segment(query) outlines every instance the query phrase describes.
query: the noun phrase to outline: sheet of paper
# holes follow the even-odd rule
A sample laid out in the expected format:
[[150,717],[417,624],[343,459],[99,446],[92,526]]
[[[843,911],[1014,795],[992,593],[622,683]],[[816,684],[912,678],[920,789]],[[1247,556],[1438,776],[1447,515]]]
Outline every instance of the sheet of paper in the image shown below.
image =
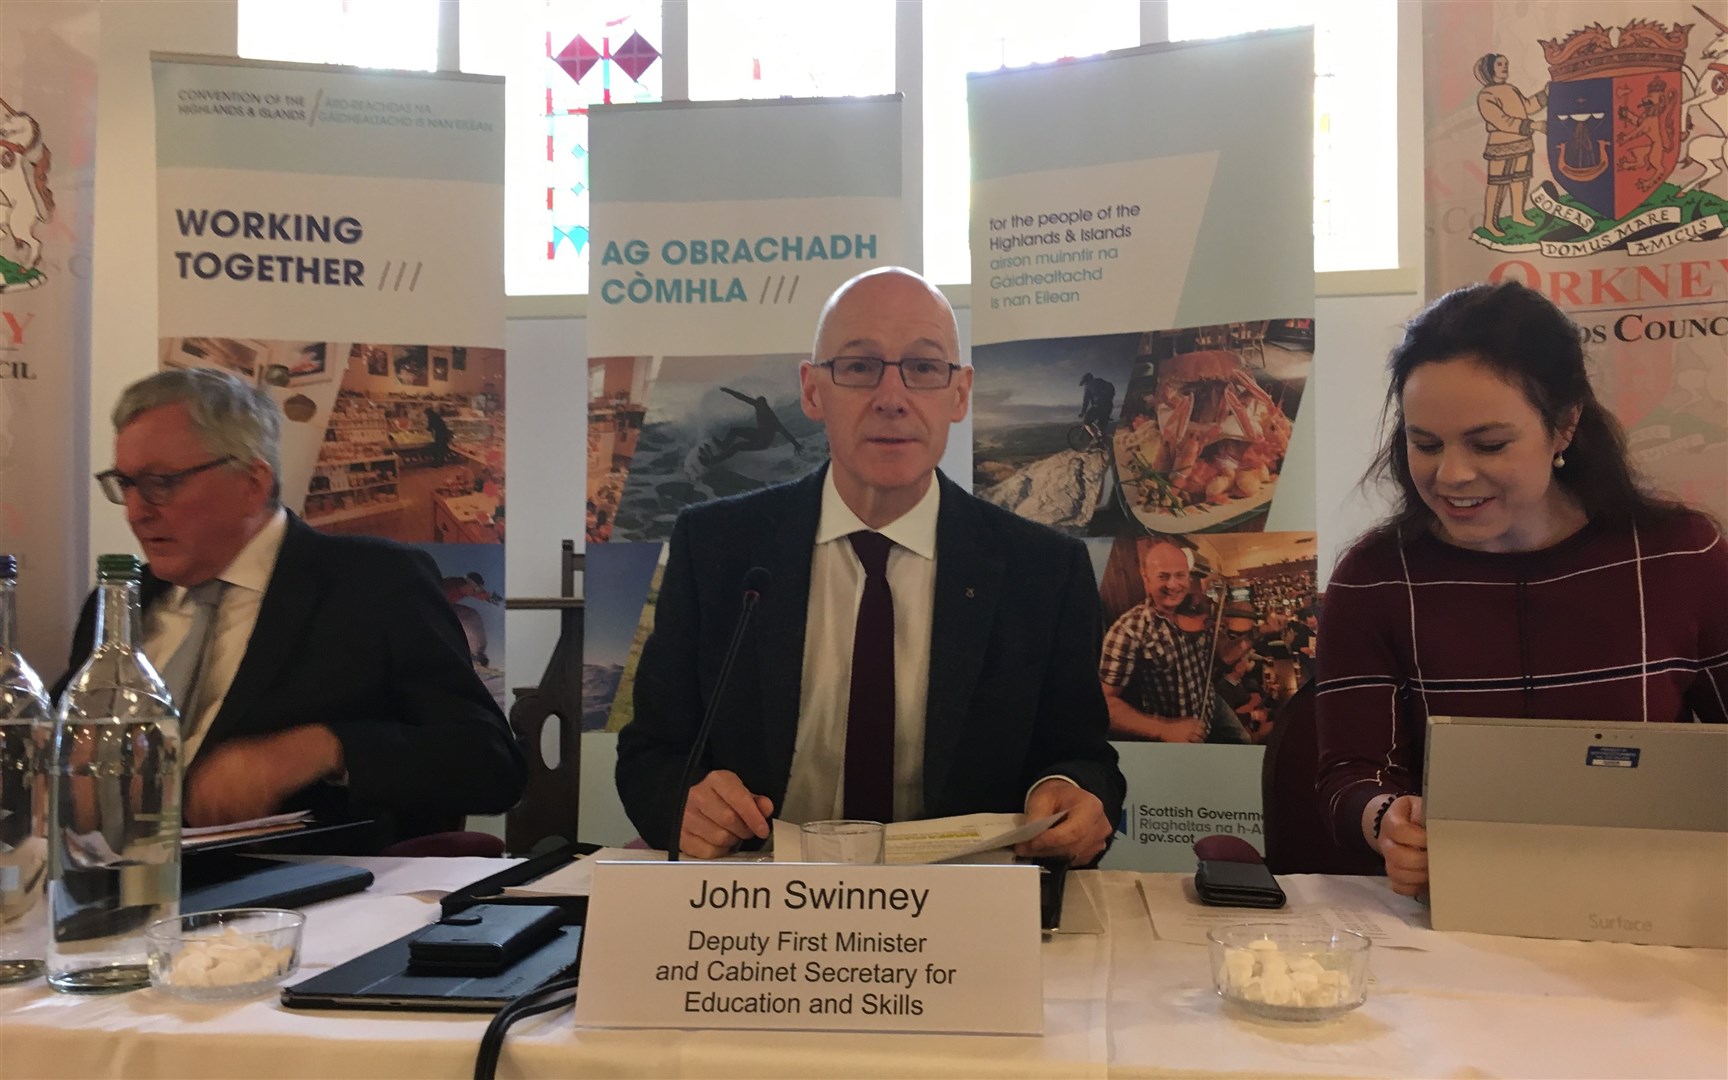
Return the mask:
[[[594,864],[601,861],[666,861],[667,852],[647,849],[603,848],[594,853],[574,861],[531,882],[506,888],[503,895],[517,897],[584,896],[591,894]],[[762,852],[744,852],[723,857],[717,862],[752,862],[767,861],[770,857]]]
[[531,882],[505,888],[504,895],[508,897],[587,896],[591,893],[594,864],[599,861],[665,861],[667,852],[644,849],[603,848],[592,854],[578,859]]
[[218,839],[236,839],[252,835],[263,835],[301,825],[311,819],[311,811],[299,811],[222,825],[182,828],[182,842],[202,840],[207,841]]
[[1059,922],[1054,934],[1098,935],[1105,933],[1106,927],[1088,888],[1079,873],[1071,872],[1065,885]]
[[[1061,820],[1065,812],[1030,821],[1022,814],[985,813],[888,824],[885,836],[885,862],[898,865],[961,861],[1000,861],[990,854],[1036,836]],[[774,859],[783,862],[802,861],[802,837],[799,825],[776,819],[773,823]]]
[[1318,928],[1355,931],[1369,937],[1376,946],[1428,950],[1434,942],[1424,909],[1414,901],[1392,893],[1381,879],[1328,878],[1314,875],[1295,875],[1278,878],[1288,900],[1285,908],[1273,910],[1243,907],[1222,907],[1202,904],[1196,894],[1190,874],[1139,874],[1138,882],[1154,929],[1160,939],[1204,945],[1209,928],[1248,922],[1313,925]]

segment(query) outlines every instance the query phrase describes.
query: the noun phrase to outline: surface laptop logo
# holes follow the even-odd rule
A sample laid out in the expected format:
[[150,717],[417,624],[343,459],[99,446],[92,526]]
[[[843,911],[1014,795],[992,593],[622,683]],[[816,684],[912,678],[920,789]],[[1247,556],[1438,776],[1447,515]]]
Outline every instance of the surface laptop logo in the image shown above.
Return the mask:
[[1594,913],[1590,913],[1586,916],[1591,930],[1646,933],[1654,929],[1654,921],[1634,918],[1619,914],[1606,915]]

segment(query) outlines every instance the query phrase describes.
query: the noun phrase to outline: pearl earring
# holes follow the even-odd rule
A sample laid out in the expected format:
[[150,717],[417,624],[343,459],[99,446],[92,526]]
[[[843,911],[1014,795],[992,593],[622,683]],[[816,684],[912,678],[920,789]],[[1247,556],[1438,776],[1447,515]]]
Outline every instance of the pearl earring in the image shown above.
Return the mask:
[[1566,464],[1563,452],[1559,452],[1554,456],[1553,463],[1553,468],[1558,469],[1563,468]]

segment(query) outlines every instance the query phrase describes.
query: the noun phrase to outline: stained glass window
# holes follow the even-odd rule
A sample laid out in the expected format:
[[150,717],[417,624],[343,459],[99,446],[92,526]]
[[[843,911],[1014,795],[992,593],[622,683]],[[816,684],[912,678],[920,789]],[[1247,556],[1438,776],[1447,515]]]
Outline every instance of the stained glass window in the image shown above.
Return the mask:
[[588,107],[597,104],[659,101],[662,93],[661,5],[647,0],[539,0],[504,4],[494,0],[462,0],[460,49],[463,70],[506,76],[506,173],[505,248],[506,291],[512,295],[585,293],[588,279]]
[[970,281],[968,236],[970,174],[966,74],[1098,53],[1140,44],[1140,4],[1132,0],[945,0],[923,4],[924,184],[923,196],[924,272],[935,280],[949,284]]
[[890,94],[895,91],[895,0],[848,0],[844,3],[819,3],[808,0],[732,0],[722,3],[706,0],[689,4],[689,95],[692,100],[722,100],[788,97],[828,97]]

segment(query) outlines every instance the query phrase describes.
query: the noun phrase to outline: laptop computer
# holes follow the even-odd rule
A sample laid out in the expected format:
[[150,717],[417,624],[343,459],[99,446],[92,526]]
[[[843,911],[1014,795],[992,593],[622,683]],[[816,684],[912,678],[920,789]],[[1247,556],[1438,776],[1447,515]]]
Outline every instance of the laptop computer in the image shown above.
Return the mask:
[[1436,716],[1429,721],[1424,792],[1433,928],[1536,937],[1728,948],[1728,725],[1475,718]]

